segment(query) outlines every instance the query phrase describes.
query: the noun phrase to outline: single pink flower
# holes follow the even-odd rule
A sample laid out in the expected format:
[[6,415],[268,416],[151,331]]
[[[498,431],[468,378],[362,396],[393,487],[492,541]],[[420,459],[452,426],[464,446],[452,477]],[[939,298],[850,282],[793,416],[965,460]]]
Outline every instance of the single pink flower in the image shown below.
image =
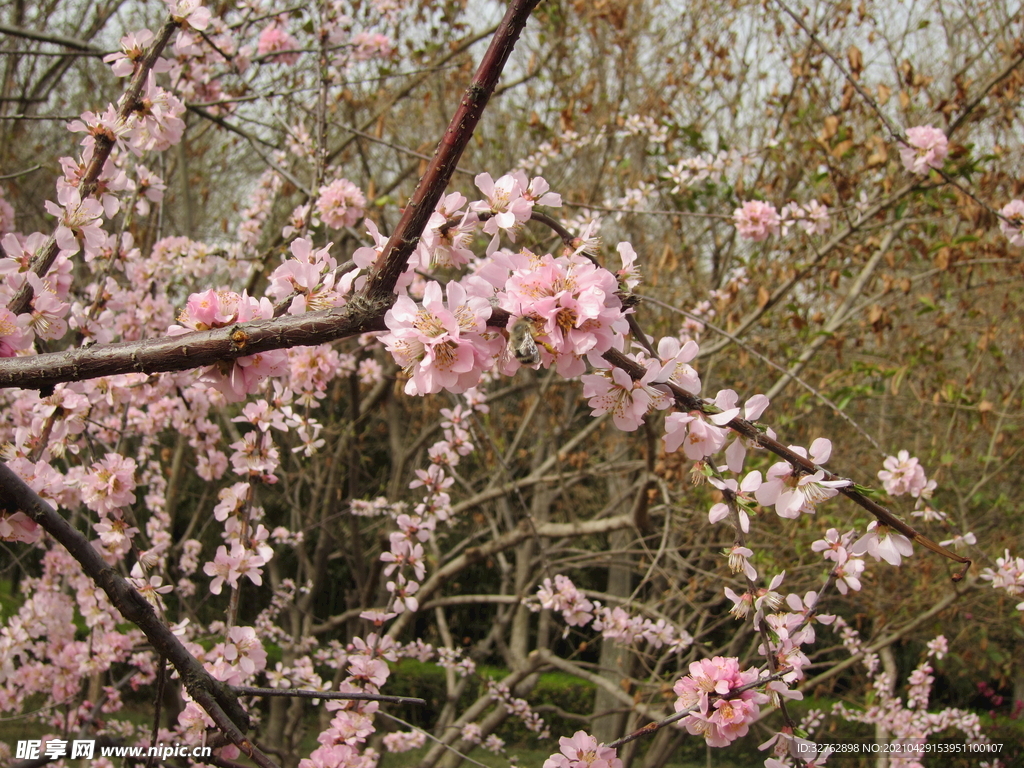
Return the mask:
[[924,175],[928,173],[929,169],[941,169],[948,152],[948,141],[946,136],[942,131],[931,126],[932,125],[913,127],[907,130],[907,142],[900,144],[899,150],[904,167],[912,173]]

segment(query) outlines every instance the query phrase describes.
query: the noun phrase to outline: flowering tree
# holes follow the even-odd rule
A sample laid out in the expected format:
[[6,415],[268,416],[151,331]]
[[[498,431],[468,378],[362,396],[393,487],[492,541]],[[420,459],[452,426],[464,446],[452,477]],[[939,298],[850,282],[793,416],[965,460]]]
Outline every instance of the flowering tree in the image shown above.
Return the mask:
[[[967,594],[1024,592],[1024,559],[986,546],[997,523],[975,510],[1013,480],[1020,375],[1006,359],[1016,331],[994,316],[1012,312],[1024,207],[1013,171],[1022,149],[1013,131],[1023,55],[1013,24],[989,9],[978,44],[957,51],[958,73],[924,74],[908,59],[885,65],[896,42],[840,4],[815,16],[778,3],[720,23],[719,38],[765,46],[759,66],[785,63],[790,74],[767,89],[754,69],[669,6],[613,3],[605,10],[515,0],[485,34],[444,3],[321,3],[310,9],[173,0],[160,20],[135,7],[115,33],[105,8],[85,27],[96,41],[31,32],[39,19],[17,18],[6,34],[98,55],[103,69],[36,71],[31,52],[13,69],[4,167],[27,166],[25,125],[57,82],[128,82],[107,106],[89,104],[58,130],[57,188],[35,187],[36,169],[4,178],[0,384],[6,387],[0,528],[11,585],[0,636],[3,711],[40,713],[49,744],[90,736],[123,743],[209,743],[224,766],[243,753],[259,765],[374,766],[382,754],[426,746],[421,766],[452,765],[477,744],[501,753],[500,725],[515,717],[540,740],[559,739],[549,768],[633,761],[662,766],[686,738],[719,748],[758,732],[767,766],[823,764],[831,754],[819,734],[827,714],[914,749],[954,730],[978,749],[988,743],[977,715],[940,701],[929,713],[934,667],[951,649],[930,629]],[[593,685],[598,695],[584,731],[554,734],[529,695],[542,670],[563,670]],[[444,668],[446,698],[424,731],[388,713],[388,685],[409,658]],[[853,679],[860,664],[871,706],[800,710],[802,694]],[[915,431],[909,407],[870,408],[906,388],[956,415]],[[902,696],[893,644],[929,640]],[[948,441],[927,450],[915,436],[944,433],[985,451],[986,461],[966,466]],[[436,103],[449,122],[432,157],[418,145]],[[882,586],[899,565],[919,572],[920,596]],[[145,729],[127,717],[123,697],[147,695],[154,717]],[[751,372],[753,355],[785,361],[775,384]],[[8,756],[26,766],[64,757],[56,747]],[[858,626],[859,592],[883,608]],[[950,478],[945,490],[918,456],[927,452]],[[765,16],[784,37],[741,27]],[[469,78],[470,47],[491,40]],[[991,559],[977,579],[964,552]],[[482,661],[501,664],[500,680],[477,673]],[[789,398],[794,382],[824,406]],[[964,279],[979,298],[963,299],[950,287]],[[914,312],[946,331],[937,344]],[[679,104],[704,89],[709,98],[685,112]],[[971,626],[999,641],[999,621]],[[961,319],[988,321],[980,341]],[[318,747],[301,744],[313,719]]]

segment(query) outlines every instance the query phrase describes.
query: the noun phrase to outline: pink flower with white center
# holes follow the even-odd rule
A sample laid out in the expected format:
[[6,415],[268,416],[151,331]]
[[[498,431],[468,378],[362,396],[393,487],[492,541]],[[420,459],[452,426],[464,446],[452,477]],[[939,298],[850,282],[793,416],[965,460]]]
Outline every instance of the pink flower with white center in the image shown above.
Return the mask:
[[364,224],[367,228],[367,232],[374,241],[374,246],[366,246],[358,248],[353,251],[352,258],[354,264],[363,269],[367,269],[373,266],[383,251],[388,239],[381,234],[376,224],[371,219],[365,219]]
[[[1018,557],[1012,558],[1008,550],[1004,550],[1004,556],[996,559],[996,568],[985,568],[980,575],[982,579],[991,581],[993,588],[1006,590],[1010,595],[1017,596],[1024,594],[1024,558]],[[1024,610],[1024,601],[1016,605],[1016,610]]]
[[68,303],[61,301],[51,287],[49,281],[45,280],[34,273],[30,272],[25,275],[26,281],[33,287],[32,311],[24,327],[34,333],[41,338],[53,340],[62,338],[66,332],[68,327],[65,317],[71,307]]
[[617,249],[622,261],[622,267],[616,274],[619,283],[627,292],[631,292],[640,284],[641,280],[639,271],[635,263],[637,259],[637,255],[630,242],[621,242],[617,245]]
[[95,524],[94,527],[103,545],[112,553],[123,555],[130,551],[131,541],[135,534],[139,533],[139,529],[131,526],[124,519],[113,517],[108,517]]
[[1006,204],[999,212],[1003,218],[998,222],[1002,232],[1013,246],[1024,246],[1024,201],[1016,199]]
[[837,588],[841,594],[846,595],[849,589],[856,591],[860,591],[861,587],[860,576],[864,571],[866,566],[863,560],[859,558],[849,558],[844,562],[837,565],[832,572],[836,579],[836,584]]
[[552,755],[545,761],[542,768],[622,768],[622,762],[617,756],[616,750],[598,743],[596,738],[581,730],[576,732],[572,738],[562,736],[559,741],[560,752]]
[[936,659],[941,660],[948,652],[948,641],[942,634],[927,643],[928,652],[928,656],[934,655]]
[[727,432],[718,426],[705,420],[715,421],[718,415],[706,416],[697,410],[686,413],[674,412],[667,417],[665,423],[666,433],[663,438],[666,452],[673,453],[682,445],[685,456],[694,461],[698,461],[719,451],[726,444]]
[[523,191],[523,196],[534,205],[541,205],[553,207],[561,207],[562,203],[560,194],[550,192],[550,186],[544,178],[538,176],[527,182],[527,177],[524,171],[516,171],[512,175],[518,182]]
[[901,159],[906,170],[915,174],[926,175],[930,169],[941,170],[948,152],[948,141],[946,136],[942,131],[931,126],[931,125],[914,127],[907,130],[907,142],[900,144],[899,148]]
[[257,55],[264,56],[281,51],[289,51],[275,56],[270,56],[268,60],[273,63],[292,65],[298,62],[300,55],[297,49],[302,47],[297,40],[281,27],[284,21],[274,21],[263,29],[258,39],[257,48]]
[[290,304],[288,312],[294,315],[343,305],[345,301],[343,294],[350,288],[350,281],[343,278],[341,287],[336,285],[337,280],[334,271],[337,265],[336,260],[328,253],[332,244],[315,251],[309,238],[298,238],[291,243],[290,249],[294,258],[287,259],[272,273],[266,294],[277,303],[296,293]]
[[329,184],[320,188],[316,206],[316,211],[327,226],[336,229],[352,226],[363,216],[366,204],[366,198],[360,189],[347,179],[340,178]]
[[589,398],[588,403],[593,409],[592,417],[611,412],[616,427],[624,431],[635,431],[643,422],[644,415],[653,408],[660,410],[667,408],[672,404],[672,399],[667,393],[650,386],[661,366],[650,365],[641,380],[633,380],[630,375],[620,368],[614,368],[607,372],[584,375],[582,379],[584,384],[583,396]]
[[813,542],[811,546],[812,551],[823,553],[823,558],[827,560],[831,560],[840,565],[846,562],[849,558],[849,554],[846,548],[852,539],[851,533],[840,537],[836,528],[828,529],[824,538]]
[[699,376],[694,368],[688,364],[699,354],[699,347],[696,342],[689,340],[685,343],[681,343],[677,337],[665,337],[659,340],[657,347],[658,357],[661,363],[661,369],[655,380],[659,382],[670,382],[677,385],[690,394],[696,395],[700,393],[701,385]]
[[759,588],[754,600],[754,606],[759,614],[763,613],[766,607],[774,612],[782,605],[783,599],[780,593],[776,591],[785,578],[786,572],[783,571],[774,577],[767,588]]
[[59,248],[68,255],[76,254],[84,246],[86,256],[94,256],[106,242],[106,236],[102,228],[103,207],[99,200],[90,198],[83,201],[78,188],[64,187],[58,194],[59,206],[48,199],[44,204],[47,211],[60,219],[55,235]]
[[583,626],[592,621],[594,606],[575,586],[569,578],[560,574],[555,576],[554,587],[550,578],[545,578],[542,584],[538,589],[538,597],[543,608],[561,611],[568,626]]
[[431,269],[437,267],[458,267],[466,264],[476,256],[471,249],[472,239],[477,227],[478,214],[459,210],[466,204],[467,200],[461,193],[454,192],[442,198],[428,221],[417,249],[420,268]]
[[638,617],[631,616],[627,611],[617,606],[613,608],[602,607],[597,610],[595,619],[593,623],[593,628],[602,633],[602,637],[613,640],[621,644],[628,645],[638,640],[643,632],[643,621]]
[[400,614],[406,610],[413,612],[417,611],[419,606],[418,600],[413,596],[418,590],[420,585],[414,581],[409,581],[402,575],[401,574],[393,581],[388,581],[386,585],[387,590],[395,595],[395,599],[392,610]]
[[734,605],[729,609],[729,613],[738,619],[742,619],[748,616],[753,606],[754,596],[751,592],[745,591],[741,594],[737,593],[729,587],[725,587],[723,591],[725,595]]
[[[755,470],[747,474],[740,483],[731,478],[721,480],[715,477],[709,478],[709,483],[720,490],[728,492],[748,503],[752,503],[750,495],[756,491],[761,485],[761,477],[760,472]],[[713,505],[709,512],[709,523],[715,524],[727,518],[730,510],[729,503],[720,502]],[[749,517],[744,503],[737,503],[740,528],[745,533],[749,532]]]
[[[756,444],[741,435],[737,434],[735,438],[725,451],[726,462],[729,470],[738,474],[742,471],[748,446],[757,447]],[[743,410],[743,418],[749,421],[757,421],[769,405],[769,399],[764,394],[755,394],[744,403]],[[775,438],[774,432],[769,427],[766,432],[770,437]],[[760,472],[757,476],[760,480]]]
[[741,237],[758,242],[779,233],[781,221],[777,210],[774,205],[760,201],[752,200],[745,203],[733,212],[733,221]]
[[173,585],[163,585],[163,580],[161,576],[155,574],[146,579],[141,563],[136,562],[132,569],[129,581],[145,600],[161,611],[164,607],[160,595],[167,594],[174,589]]
[[101,461],[93,463],[88,473],[81,482],[82,501],[92,510],[102,515],[107,514],[136,501],[134,490],[136,486],[135,473],[137,466],[135,461],[115,453],[108,453]]
[[229,630],[223,650],[223,656],[227,661],[235,664],[245,673],[246,677],[250,677],[264,670],[266,666],[267,655],[260,640],[257,636],[254,628],[234,626]]
[[142,29],[135,32],[131,32],[120,39],[121,51],[104,56],[104,61],[111,65],[113,74],[118,77],[124,77],[131,76],[135,70],[136,65],[141,61],[153,39],[153,33],[148,29]]
[[910,457],[908,451],[900,450],[897,456],[888,456],[884,461],[884,470],[878,472],[878,477],[882,482],[886,492],[893,496],[898,496],[909,493],[916,498],[920,496],[927,483],[927,479],[923,468],[916,457]]
[[494,182],[489,173],[481,173],[474,178],[475,183],[488,199],[470,204],[469,210],[491,214],[484,226],[483,231],[494,236],[488,248],[488,255],[497,247],[497,239],[500,231],[505,231],[514,243],[516,228],[529,219],[532,211],[533,203],[523,196],[524,191],[519,182],[513,175],[504,175]]
[[[240,295],[229,291],[216,291],[212,289],[202,294],[192,294],[185,309],[178,316],[178,322],[183,324],[169,326],[167,333],[172,336],[178,336],[194,330],[200,331],[249,321],[255,319],[272,319],[274,314],[273,306],[268,298],[257,300],[244,292]],[[289,360],[287,350],[273,350],[236,359],[229,369],[226,363],[203,369],[200,380],[211,385],[223,394],[229,401],[236,402],[255,392],[266,377],[282,375],[288,371]]]
[[218,547],[214,561],[204,564],[204,572],[209,576],[215,577],[211,583],[210,590],[212,594],[219,595],[225,580],[233,588],[237,588],[239,578],[248,577],[253,584],[262,585],[262,573],[261,569],[265,562],[263,558],[244,548],[239,542],[235,541],[229,554],[224,544]]
[[490,364],[496,352],[496,343],[484,338],[486,319],[490,316],[491,308],[486,298],[469,297],[461,284],[452,281],[447,287],[447,306],[442,299],[442,289],[438,283],[431,281],[425,287],[422,307],[417,307],[409,296],[400,296],[384,317],[390,332],[379,337],[395,360],[410,377],[404,391],[411,395],[433,394],[445,389],[458,394],[477,384],[485,367]]
[[[764,506],[775,506],[776,512],[780,517],[795,519],[802,513],[813,514],[815,510],[815,505],[837,495],[838,489],[852,484],[849,480],[826,481],[824,470],[819,470],[812,474],[798,474],[788,462],[778,462],[767,471],[765,481],[755,494],[758,503]],[[831,442],[825,438],[818,438],[811,444],[810,459],[814,464],[819,465],[826,463],[831,453]],[[789,446],[790,450],[807,458],[807,451],[799,446]]]
[[870,554],[877,560],[883,559],[890,564],[899,567],[902,557],[910,557],[913,553],[911,541],[905,536],[894,532],[888,527],[876,521],[872,521],[868,526],[867,533],[855,542],[850,549],[851,554],[857,555]]
[[249,477],[269,475],[276,470],[279,465],[279,453],[273,442],[272,435],[268,432],[254,430],[245,434],[242,438],[229,446],[235,451],[231,456],[231,462],[235,473],[240,475]]
[[725,551],[728,559],[730,570],[734,573],[743,572],[747,579],[753,580],[757,578],[757,572],[749,562],[748,558],[753,556],[753,551],[746,547],[737,545]]
[[358,655],[349,658],[348,672],[356,684],[368,685],[378,689],[386,682],[390,672],[386,662],[380,659],[376,659]]

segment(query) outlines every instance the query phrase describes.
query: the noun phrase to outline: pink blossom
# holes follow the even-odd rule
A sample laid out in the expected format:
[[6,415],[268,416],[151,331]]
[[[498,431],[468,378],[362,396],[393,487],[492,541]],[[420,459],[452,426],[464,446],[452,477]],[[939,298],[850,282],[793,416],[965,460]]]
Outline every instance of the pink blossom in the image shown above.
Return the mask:
[[699,346],[692,340],[682,343],[676,337],[663,337],[658,343],[657,347],[658,357],[661,362],[661,369],[655,381],[674,383],[690,394],[698,395],[701,388],[700,378],[695,369],[689,363],[699,354]]
[[165,0],[170,7],[172,19],[185,29],[189,28],[201,31],[206,29],[209,24],[211,16],[209,9],[202,5],[200,0]]
[[844,562],[837,564],[831,573],[836,579],[836,584],[837,588],[841,594],[846,595],[849,589],[856,591],[861,589],[860,575],[862,574],[866,566],[863,560],[855,557],[851,557]]
[[928,173],[929,169],[941,169],[948,152],[948,141],[946,136],[942,131],[931,126],[932,125],[913,127],[907,130],[907,143],[900,143],[899,150],[904,167],[910,172],[923,175]]
[[30,544],[34,543],[41,538],[42,530],[36,522],[21,511],[9,514],[0,509],[0,540],[20,542]]
[[274,56],[270,56],[268,60],[273,63],[293,65],[299,60],[301,54],[297,51],[302,45],[284,29],[278,21],[274,21],[264,28],[259,36],[257,46],[257,55],[264,56],[281,51],[289,51]]
[[900,450],[897,456],[889,456],[883,461],[885,469],[878,472],[878,477],[882,482],[886,492],[893,496],[898,496],[908,493],[915,497],[919,497],[927,482],[923,467],[921,467],[916,457],[910,457],[908,451]]
[[542,584],[538,589],[538,597],[543,608],[561,611],[566,622],[570,626],[584,626],[592,620],[594,605],[579,591],[569,578],[559,574],[555,576],[554,586],[550,578],[545,578]]
[[705,419],[715,420],[715,416],[707,417],[697,410],[687,413],[674,412],[667,417],[665,423],[666,433],[663,438],[666,452],[673,453],[682,445],[685,456],[694,461],[698,461],[719,451],[725,444],[728,432]]
[[505,175],[494,181],[489,173],[481,173],[474,178],[474,182],[487,198],[486,202],[473,202],[469,210],[491,214],[482,231],[495,236],[487,251],[491,253],[496,246],[499,231],[505,231],[514,243],[516,228],[529,219],[533,206],[533,202],[523,196],[524,191],[519,179],[512,175]]
[[134,490],[136,486],[135,476],[136,464],[134,460],[115,453],[108,453],[101,461],[92,463],[89,473],[81,481],[82,500],[91,509],[103,515],[107,514],[136,501]]
[[[802,513],[813,514],[817,504],[838,494],[838,488],[849,486],[850,480],[826,481],[823,469],[810,474],[798,474],[788,462],[778,462],[767,471],[765,481],[755,494],[758,503],[767,506],[774,505],[778,516],[786,518],[797,518]],[[826,463],[831,453],[831,442],[824,438],[818,438],[811,445],[810,460],[817,465]],[[799,446],[790,446],[791,450],[803,456],[807,456],[806,450]]]
[[244,673],[246,677],[250,677],[264,670],[266,666],[267,655],[260,640],[257,636],[254,628],[235,626],[229,630],[223,649],[223,657],[228,661],[236,664]]
[[31,343],[32,333],[26,333],[19,323],[17,317],[5,307],[0,307],[0,357],[11,357]]
[[360,189],[347,179],[339,178],[328,185],[322,186],[319,191],[319,196],[316,203],[316,210],[325,224],[334,229],[340,229],[344,227],[353,226],[363,215],[366,204],[366,198]]
[[597,416],[611,411],[615,426],[624,431],[635,431],[643,422],[644,415],[653,408],[664,409],[672,404],[672,398],[665,392],[650,386],[661,366],[649,366],[642,379],[634,381],[622,368],[613,368],[611,371],[585,375],[581,378],[584,384],[583,396],[589,398],[588,403],[593,410],[591,416]]
[[831,560],[840,565],[847,561],[849,554],[846,549],[852,537],[851,535],[840,536],[836,528],[829,528],[824,538],[813,542],[811,546],[813,552],[822,552],[824,560]]
[[44,206],[48,212],[60,219],[55,235],[58,246],[69,255],[77,253],[84,244],[86,256],[94,256],[106,240],[106,236],[101,227],[103,211],[100,201],[90,198],[83,201],[77,188],[66,187],[58,193],[59,206],[50,201],[45,201]]
[[867,533],[850,547],[850,552],[855,555],[870,554],[877,560],[883,559],[895,566],[900,566],[902,557],[910,557],[913,553],[912,544],[906,536],[894,532],[889,527],[873,520],[868,526]]
[[755,241],[763,241],[771,235],[778,234],[781,221],[777,210],[774,205],[755,200],[745,202],[742,207],[735,210],[733,216],[734,223],[741,237]]
[[[112,73],[118,77],[126,77],[132,75],[154,39],[153,33],[146,28],[130,33],[120,39],[121,51],[104,56],[104,61],[111,65]],[[164,59],[158,59],[153,68],[158,73],[168,71],[171,63]]]
[[543,768],[621,768],[622,762],[618,757],[615,749],[598,744],[596,738],[581,730],[576,732],[572,738],[564,737],[559,738],[560,752],[552,755],[544,762]]
[[1015,246],[1024,246],[1024,200],[1015,199],[1006,204],[999,212],[1002,217],[999,222],[1000,228],[1011,244]]

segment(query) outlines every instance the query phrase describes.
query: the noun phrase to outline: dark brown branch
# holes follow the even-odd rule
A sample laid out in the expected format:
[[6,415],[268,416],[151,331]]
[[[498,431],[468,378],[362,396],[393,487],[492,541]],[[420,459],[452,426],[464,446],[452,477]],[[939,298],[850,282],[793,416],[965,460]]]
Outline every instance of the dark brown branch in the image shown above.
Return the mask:
[[436,150],[434,156],[405,209],[403,215],[374,267],[364,294],[372,300],[391,300],[396,285],[419,241],[420,236],[450,180],[505,66],[514,46],[538,0],[513,0],[481,61],[476,73]]
[[366,332],[384,330],[383,315],[388,307],[355,300],[344,307],[294,316],[290,315],[177,336],[68,350],[61,352],[0,360],[0,388],[13,386],[46,390],[56,384],[130,372],[147,373],[188,370],[276,349],[315,345]]

